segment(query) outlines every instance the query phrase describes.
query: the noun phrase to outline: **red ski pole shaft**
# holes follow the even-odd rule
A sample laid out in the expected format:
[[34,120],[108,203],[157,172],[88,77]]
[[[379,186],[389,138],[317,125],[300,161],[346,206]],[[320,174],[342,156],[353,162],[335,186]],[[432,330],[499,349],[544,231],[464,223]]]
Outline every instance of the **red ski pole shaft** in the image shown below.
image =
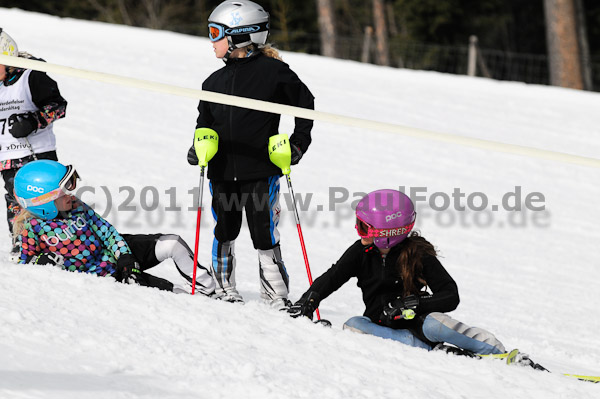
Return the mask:
[[[312,276],[310,268],[306,250],[300,223],[297,223],[297,227],[301,244],[302,249],[308,277],[309,283],[311,286],[313,283]],[[319,309],[317,307],[316,311],[317,319],[321,321]]]
[[[303,236],[299,217],[296,203],[295,196],[292,186],[291,181],[289,174],[287,176],[286,174],[288,187],[292,198],[292,202],[294,207],[294,213],[298,232],[302,250],[305,264],[309,283],[311,286],[313,283],[312,276],[309,264],[307,253]],[[319,309],[316,309],[317,320],[321,320],[320,315]]]
[[191,295],[195,295],[195,289],[197,269],[198,253],[200,233],[201,218],[202,210],[202,197],[203,193],[204,171],[205,167],[203,165],[201,168],[201,174],[199,186],[199,194],[198,198],[196,232],[195,239],[194,252],[193,269],[192,286]]

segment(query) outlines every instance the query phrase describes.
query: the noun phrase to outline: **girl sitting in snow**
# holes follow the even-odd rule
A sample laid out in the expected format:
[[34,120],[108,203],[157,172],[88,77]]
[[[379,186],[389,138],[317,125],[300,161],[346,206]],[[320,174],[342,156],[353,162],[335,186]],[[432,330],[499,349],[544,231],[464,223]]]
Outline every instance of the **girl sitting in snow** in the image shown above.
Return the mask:
[[[366,309],[363,316],[351,317],[344,325],[344,329],[399,341],[405,344],[430,350],[434,348],[452,352],[460,352],[459,348],[466,349],[465,353],[507,358],[508,362],[517,361],[538,368],[526,355],[513,351],[509,358],[504,346],[492,333],[480,328],[470,327],[444,313],[456,309],[459,303],[458,287],[436,256],[436,251],[432,244],[415,232],[410,233],[415,223],[416,215],[412,201],[403,192],[392,190],[377,190],[365,196],[356,206],[356,228],[360,237],[329,270],[315,280],[313,284],[289,310],[292,317],[306,316],[311,318],[318,304],[354,276],[358,279],[357,285],[361,288]],[[452,344],[458,348],[448,347],[444,342]]]
[[[193,267],[193,254],[187,245],[179,236],[171,234],[133,235],[122,235],[108,222],[87,205],[73,196],[78,178],[75,168],[51,160],[39,160],[26,164],[15,175],[15,196],[23,209],[15,219],[14,239],[20,250],[19,263],[53,264],[67,270],[95,274],[101,276],[112,276],[119,281],[173,291],[173,283],[143,272],[169,258],[173,260],[179,272],[191,286]],[[208,270],[198,264],[199,270],[196,280],[196,290],[207,296],[214,294],[215,283]]]

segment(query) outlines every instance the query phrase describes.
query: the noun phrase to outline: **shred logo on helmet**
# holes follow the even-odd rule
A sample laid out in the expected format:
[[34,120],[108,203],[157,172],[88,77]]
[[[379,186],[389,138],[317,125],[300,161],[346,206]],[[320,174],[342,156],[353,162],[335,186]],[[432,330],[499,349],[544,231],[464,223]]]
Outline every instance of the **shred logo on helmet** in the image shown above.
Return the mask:
[[373,244],[379,248],[390,248],[398,244],[404,240],[413,228],[416,218],[416,213],[412,202],[409,197],[400,191],[385,189],[371,192],[362,198],[356,206],[356,228],[360,237],[365,238],[373,238]]
[[55,218],[58,214],[58,210],[53,201],[65,195],[72,194],[76,187],[76,182],[79,176],[76,170],[70,165],[65,166],[58,162],[50,160],[39,160],[28,163],[19,169],[15,176],[14,185],[14,193],[17,200],[21,207],[28,210],[35,216],[46,220]]
[[389,229],[383,229],[379,230],[379,237],[391,237],[405,235],[409,233],[414,225],[415,224],[411,224],[409,225],[404,227]]

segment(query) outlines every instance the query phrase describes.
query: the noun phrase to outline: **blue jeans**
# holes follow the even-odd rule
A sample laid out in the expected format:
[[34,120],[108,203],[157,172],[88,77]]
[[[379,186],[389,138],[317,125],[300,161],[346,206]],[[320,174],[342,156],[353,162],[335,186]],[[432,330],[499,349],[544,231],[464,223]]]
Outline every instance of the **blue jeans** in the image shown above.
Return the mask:
[[414,336],[409,330],[401,329],[394,329],[373,323],[368,317],[362,316],[355,316],[345,322],[343,328],[360,333],[374,335],[386,339],[394,340],[410,346],[422,348],[429,350],[432,350],[431,346]]
[[[485,330],[474,327],[470,327],[454,319],[443,313],[431,313],[425,317],[422,329],[424,335],[430,342],[445,342],[478,354],[497,354],[504,353],[505,349],[502,343],[496,339],[494,335]],[[387,339],[395,340],[410,346],[432,350],[431,346],[417,338],[413,333],[408,330],[400,329],[396,330],[391,328],[378,325],[372,322],[369,318],[362,316],[355,316],[350,319],[344,324],[344,328],[353,331],[378,336]]]

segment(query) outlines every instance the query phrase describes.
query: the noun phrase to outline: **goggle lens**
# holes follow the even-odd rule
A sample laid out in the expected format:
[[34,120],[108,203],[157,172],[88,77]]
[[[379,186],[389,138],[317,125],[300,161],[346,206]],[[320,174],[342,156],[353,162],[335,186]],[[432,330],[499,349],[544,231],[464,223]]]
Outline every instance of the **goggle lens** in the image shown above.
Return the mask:
[[355,226],[360,237],[368,237],[369,225],[357,218],[356,221],[356,226]]
[[409,224],[405,226],[395,228],[385,229],[378,229],[361,220],[357,218],[356,221],[356,229],[358,233],[361,238],[368,238],[391,237],[407,234],[414,228],[415,219]]
[[213,42],[220,40],[225,36],[224,33],[224,27],[221,26],[213,23],[212,23],[208,25],[209,31],[209,39]]
[[80,177],[77,171],[70,165],[67,166],[68,169],[67,172],[61,181],[59,187],[62,192],[66,195],[72,195],[77,186],[77,181]]
[[76,171],[75,173],[65,184],[65,190],[69,191],[73,191],[76,189],[77,185],[77,181],[79,178],[79,177]]

